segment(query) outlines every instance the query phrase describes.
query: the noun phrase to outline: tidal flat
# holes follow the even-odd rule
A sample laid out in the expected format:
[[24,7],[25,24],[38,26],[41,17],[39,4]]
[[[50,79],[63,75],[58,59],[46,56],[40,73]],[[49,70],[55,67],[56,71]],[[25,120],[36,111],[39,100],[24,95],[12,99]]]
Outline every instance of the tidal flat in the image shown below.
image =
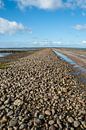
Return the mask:
[[[13,57],[7,56],[6,59],[13,59],[9,62],[9,67],[2,69],[0,69],[0,130],[54,130],[85,130],[86,128],[86,84],[80,81],[78,76],[71,74],[76,71],[75,70],[72,65],[68,63],[55,54],[51,48],[46,48],[48,49],[42,49],[30,54],[30,55],[23,53],[23,54],[22,58],[18,53],[18,58],[16,59],[17,55],[13,55]],[[65,49],[63,53],[68,57],[69,53],[65,53]],[[76,56],[75,52],[71,51],[74,53],[73,56]],[[60,51],[62,54],[62,50],[57,50]],[[81,73],[78,75],[82,76]],[[82,53],[80,50],[80,55]],[[71,56],[70,58],[73,60]],[[76,53],[77,55],[79,52]],[[15,57],[14,59],[12,58]]]

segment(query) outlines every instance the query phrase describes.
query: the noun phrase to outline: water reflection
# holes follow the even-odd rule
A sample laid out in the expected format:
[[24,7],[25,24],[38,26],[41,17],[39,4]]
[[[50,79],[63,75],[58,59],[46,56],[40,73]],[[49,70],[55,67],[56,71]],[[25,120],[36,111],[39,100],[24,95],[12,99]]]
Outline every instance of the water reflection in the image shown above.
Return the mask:
[[12,53],[0,53],[0,58],[10,55]]
[[[78,65],[76,62],[70,59],[71,59],[60,52],[58,52],[57,50],[54,50],[54,53],[61,58],[60,59],[62,59],[63,61],[65,61],[70,64],[75,68],[76,71],[75,72],[71,72],[71,74],[75,75],[75,76],[83,75],[83,76],[80,76],[80,80],[81,82],[86,83],[86,77],[84,75],[86,75],[86,69],[83,66]],[[83,74],[85,74],[83,75]]]

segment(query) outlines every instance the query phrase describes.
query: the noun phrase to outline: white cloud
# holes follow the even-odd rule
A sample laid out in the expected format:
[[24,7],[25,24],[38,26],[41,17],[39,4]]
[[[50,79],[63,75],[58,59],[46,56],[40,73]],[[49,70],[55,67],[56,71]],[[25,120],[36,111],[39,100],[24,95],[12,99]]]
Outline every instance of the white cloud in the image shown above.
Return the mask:
[[79,8],[86,9],[86,0],[64,0],[66,1],[62,0],[13,0],[17,2],[19,7],[22,9],[22,8],[31,7],[35,7],[43,9],[51,9],[66,8],[74,8],[72,9],[77,8]]
[[[29,7],[34,7],[42,9],[46,9],[44,10],[48,9],[52,9],[65,8],[73,9],[76,8],[86,9],[86,0],[11,0],[13,3],[13,1],[17,3],[19,7],[19,8],[23,9]],[[4,0],[0,0],[0,7],[1,9],[4,5]]]
[[72,27],[75,29],[76,30],[86,30],[86,24],[78,24]]
[[83,40],[82,43],[85,44],[86,44],[86,40]]
[[4,5],[4,2],[1,0],[0,1],[0,7],[1,9]]
[[53,9],[60,8],[62,5],[62,0],[17,0],[19,1],[15,0],[18,4],[18,5],[20,8],[31,7],[35,7],[43,9]]
[[23,24],[15,22],[16,21],[10,21],[6,19],[2,18],[0,18],[0,34],[13,34],[17,32],[18,31],[32,31],[30,30],[23,25]]

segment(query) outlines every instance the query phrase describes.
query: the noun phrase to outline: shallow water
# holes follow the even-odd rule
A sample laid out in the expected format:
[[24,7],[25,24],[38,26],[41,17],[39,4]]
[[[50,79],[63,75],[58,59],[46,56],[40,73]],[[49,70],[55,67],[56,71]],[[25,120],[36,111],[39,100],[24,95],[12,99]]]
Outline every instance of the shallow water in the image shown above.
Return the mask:
[[[58,56],[61,57],[59,58],[66,62],[72,65],[76,70],[75,72],[71,73],[72,74],[76,76],[80,75],[81,74],[86,74],[86,68],[84,68],[84,67],[79,65],[74,61],[72,59],[65,55],[60,52],[59,52],[56,50],[52,51]],[[80,81],[84,83],[86,83],[86,77],[80,77]]]
[[10,55],[12,53],[0,53],[0,58]]
[[57,51],[54,51],[55,53],[56,54],[63,60],[73,65],[76,64],[75,62],[63,54]]

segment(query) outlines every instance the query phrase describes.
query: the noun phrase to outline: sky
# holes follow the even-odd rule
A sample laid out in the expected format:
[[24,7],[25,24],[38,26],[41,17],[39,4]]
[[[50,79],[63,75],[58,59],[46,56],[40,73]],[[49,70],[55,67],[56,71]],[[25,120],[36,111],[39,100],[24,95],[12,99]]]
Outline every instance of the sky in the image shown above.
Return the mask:
[[25,47],[80,47],[85,47],[86,49],[86,0],[0,0],[0,48]]

